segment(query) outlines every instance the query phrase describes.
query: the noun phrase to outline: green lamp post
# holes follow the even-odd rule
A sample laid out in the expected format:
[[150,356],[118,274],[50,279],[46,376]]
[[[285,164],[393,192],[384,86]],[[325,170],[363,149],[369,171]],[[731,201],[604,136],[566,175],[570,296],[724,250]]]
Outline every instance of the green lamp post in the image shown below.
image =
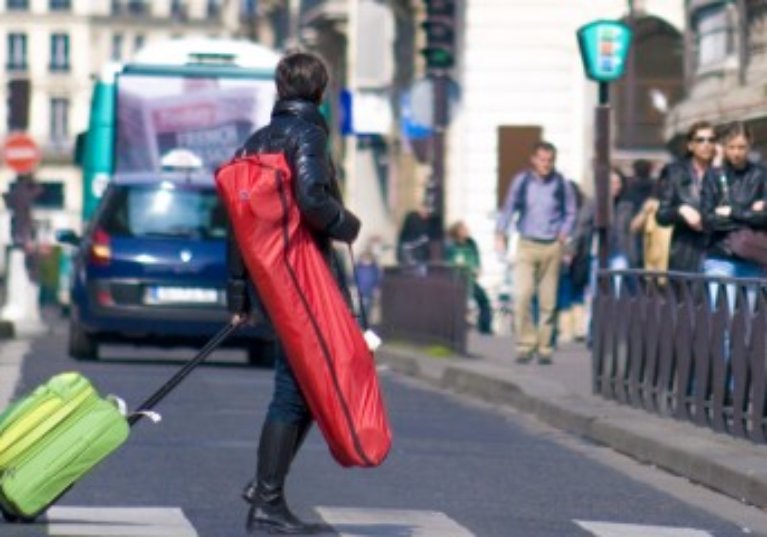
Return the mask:
[[598,20],[581,27],[577,32],[577,36],[582,60],[587,78],[598,83],[599,97],[595,117],[595,177],[596,211],[595,217],[599,240],[599,269],[607,269],[608,259],[607,239],[611,208],[609,188],[610,162],[610,121],[609,84],[623,77],[631,45],[633,33],[630,27],[618,21]]

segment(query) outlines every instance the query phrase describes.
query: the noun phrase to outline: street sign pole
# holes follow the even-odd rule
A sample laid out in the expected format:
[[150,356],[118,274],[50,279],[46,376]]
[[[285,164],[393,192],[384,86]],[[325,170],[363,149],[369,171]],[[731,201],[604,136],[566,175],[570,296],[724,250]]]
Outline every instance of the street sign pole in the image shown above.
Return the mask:
[[611,110],[609,102],[609,86],[607,82],[598,83],[599,91],[599,100],[595,113],[595,167],[596,223],[598,238],[598,264],[600,269],[606,269],[608,265],[609,250],[608,245],[608,233],[611,217],[610,174],[610,120]]
[[600,20],[588,24],[580,28],[577,33],[580,51],[587,77],[598,83],[599,98],[595,114],[595,132],[594,173],[596,204],[595,220],[599,242],[598,255],[598,264],[600,269],[606,269],[608,265],[608,240],[612,201],[610,193],[610,122],[611,110],[609,102],[609,84],[623,76],[633,37],[631,28],[621,22],[604,20]]

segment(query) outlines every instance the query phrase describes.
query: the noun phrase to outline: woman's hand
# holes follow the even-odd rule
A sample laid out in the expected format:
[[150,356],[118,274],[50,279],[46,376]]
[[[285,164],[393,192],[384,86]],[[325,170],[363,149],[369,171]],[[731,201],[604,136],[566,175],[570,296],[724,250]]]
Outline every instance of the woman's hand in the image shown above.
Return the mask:
[[685,204],[679,208],[679,212],[689,227],[693,229],[698,231],[702,231],[702,222],[700,214],[696,209],[690,206]]
[[759,200],[755,202],[754,202],[751,208],[752,208],[753,211],[760,212],[765,210],[766,205],[764,200]]
[[245,314],[239,313],[235,313],[231,318],[230,323],[235,326],[237,326],[244,323],[247,319],[247,315]]

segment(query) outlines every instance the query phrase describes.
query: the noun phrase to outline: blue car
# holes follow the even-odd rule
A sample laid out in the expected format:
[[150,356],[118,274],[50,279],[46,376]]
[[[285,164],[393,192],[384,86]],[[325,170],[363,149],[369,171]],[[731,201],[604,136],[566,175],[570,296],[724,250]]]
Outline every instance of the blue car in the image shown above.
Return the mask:
[[[198,178],[188,174],[162,174],[161,182],[155,176],[116,176],[107,188],[92,221],[82,239],[70,231],[59,232],[59,241],[79,246],[73,262],[69,333],[69,354],[76,359],[93,360],[98,358],[100,344],[124,342],[155,346],[200,345],[221,329],[230,317],[226,307],[225,289],[227,280],[226,252],[227,222],[225,210],[218,198],[210,176]],[[267,364],[273,361],[276,345],[274,333],[267,323],[241,328],[227,344],[246,348],[252,364]]]

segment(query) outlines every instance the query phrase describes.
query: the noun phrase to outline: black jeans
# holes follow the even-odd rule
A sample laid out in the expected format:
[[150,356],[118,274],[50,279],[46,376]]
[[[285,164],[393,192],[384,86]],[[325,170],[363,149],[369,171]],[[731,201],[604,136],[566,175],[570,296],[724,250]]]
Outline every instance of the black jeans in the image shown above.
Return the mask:
[[473,297],[477,304],[479,314],[477,324],[477,328],[480,333],[487,334],[492,333],[492,313],[490,301],[484,289],[480,285],[475,282],[473,285]]
[[284,350],[281,344],[275,360],[274,392],[268,410],[266,419],[270,421],[277,421],[294,425],[304,425],[312,420],[311,414],[286,357]]

